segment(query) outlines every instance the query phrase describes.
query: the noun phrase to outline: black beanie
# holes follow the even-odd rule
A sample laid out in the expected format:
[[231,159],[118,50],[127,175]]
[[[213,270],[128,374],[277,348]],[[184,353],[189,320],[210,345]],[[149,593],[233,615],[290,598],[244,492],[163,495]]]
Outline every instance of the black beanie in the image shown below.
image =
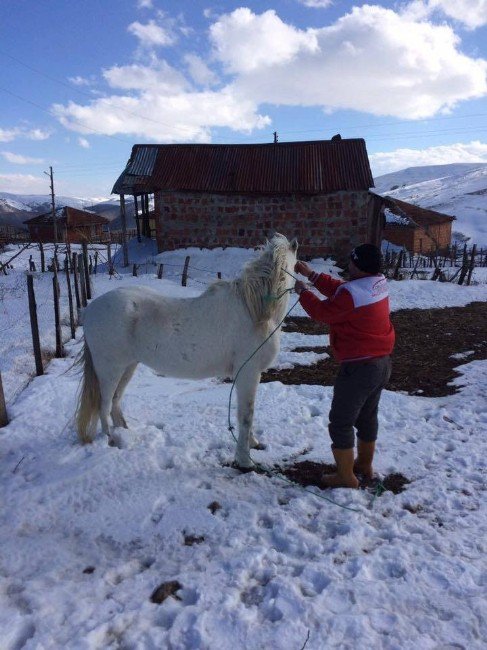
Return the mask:
[[351,258],[356,267],[362,271],[369,274],[377,274],[381,272],[382,266],[382,255],[380,249],[376,246],[372,244],[363,244],[353,249],[351,253]]

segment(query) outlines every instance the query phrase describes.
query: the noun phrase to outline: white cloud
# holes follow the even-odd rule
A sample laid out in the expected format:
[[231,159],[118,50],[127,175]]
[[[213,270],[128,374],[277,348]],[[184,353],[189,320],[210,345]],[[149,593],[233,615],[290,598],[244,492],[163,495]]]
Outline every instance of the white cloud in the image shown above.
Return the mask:
[[89,149],[91,146],[89,142],[86,138],[82,137],[79,137],[78,139],[78,143],[82,148]]
[[307,7],[314,8],[325,8],[329,6],[333,3],[333,0],[299,0],[299,2]]
[[23,127],[14,127],[9,129],[4,129],[0,128],[0,142],[10,142],[18,138],[23,138],[31,140],[40,141],[48,139],[51,135],[51,133],[47,131],[38,128],[34,129],[27,129]]
[[149,20],[148,24],[143,24],[137,21],[129,25],[128,31],[138,38],[142,47],[165,46],[169,46],[175,43],[176,39],[174,35],[159,25],[153,20]]
[[439,165],[455,163],[464,163],[487,162],[487,143],[473,141],[469,143],[458,143],[450,145],[431,147],[424,149],[415,149],[403,148],[388,152],[371,154],[369,157],[374,177],[376,176],[401,170],[412,166]]
[[[272,10],[257,15],[245,7],[216,18],[209,31],[214,65],[219,64],[231,78],[221,90],[208,91],[219,82],[203,60],[194,54],[188,54],[181,59],[194,83],[151,51],[145,53],[146,62],[113,67],[102,72],[110,87],[121,93],[100,97],[85,105],[71,103],[53,106],[54,113],[65,127],[84,135],[95,131],[110,135],[121,134],[162,142],[185,141],[208,142],[213,127],[225,127],[246,132],[269,125],[270,119],[259,112],[259,106],[267,104],[289,106],[318,107],[329,114],[341,109],[360,111],[380,116],[388,115],[408,119],[426,118],[450,110],[459,102],[487,95],[487,61],[462,54],[460,40],[449,25],[437,25],[377,6],[362,5],[325,28],[302,30],[286,23]],[[205,86],[205,92],[199,92],[193,84]],[[167,18],[172,30],[176,21]]]
[[32,129],[24,132],[23,136],[30,140],[39,141],[43,141],[51,137],[52,133],[38,128],[36,129]]
[[209,86],[217,82],[217,78],[215,74],[200,57],[194,54],[186,54],[183,59],[187,65],[189,74],[196,83],[205,86]]
[[88,135],[93,130],[109,135],[121,133],[154,141],[167,142],[194,141],[199,142],[209,142],[211,127],[226,127],[246,132],[258,128],[262,128],[270,123],[269,118],[258,114],[254,102],[237,94],[235,89],[227,88],[217,92],[178,91],[171,94],[159,92],[157,87],[148,87],[141,91],[138,97],[116,95],[98,99],[86,107],[70,102],[67,106],[57,105],[52,106],[52,111],[66,128]]
[[405,7],[405,14],[418,19],[426,18],[435,12],[441,12],[447,16],[461,23],[468,29],[475,29],[487,24],[487,0],[415,0]]
[[138,0],[137,3],[137,7],[140,9],[149,9],[153,8],[153,4],[152,0]]
[[283,67],[297,57],[299,53],[308,54],[318,51],[318,44],[314,30],[303,31],[285,23],[279,18],[274,10],[269,10],[260,15],[254,14],[250,9],[241,7],[230,14],[222,15],[210,28],[210,37],[212,41],[216,57],[225,65],[227,71],[235,73],[247,73],[265,68],[272,68],[276,65]]
[[1,151],[0,153],[9,163],[16,164],[39,164],[45,161],[42,159],[25,156],[11,152],[7,151]]
[[91,85],[91,81],[90,80],[78,75],[73,77],[68,77],[68,81],[70,81],[73,85],[80,86],[87,86]]
[[169,65],[163,60],[159,60],[155,65],[147,66],[136,64],[124,66],[115,66],[109,69],[103,71],[103,76],[112,88],[127,90],[152,90],[157,89],[158,94],[180,92],[188,87],[188,83],[182,74]]
[[320,106],[326,110],[350,109],[378,115],[389,115],[409,119],[429,117],[439,112],[451,109],[460,101],[483,96],[487,93],[487,61],[480,59],[473,59],[461,53],[459,39],[448,25],[437,26],[424,21],[418,22],[383,7],[365,5],[354,9],[331,26],[302,32],[284,24],[272,11],[258,16],[247,10],[239,10],[221,18],[210,28],[215,54],[226,68],[240,73],[234,82],[240,94],[252,99],[258,105],[265,102],[276,105],[305,106]]
[[34,175],[14,174],[0,174],[0,187],[1,191],[22,194],[29,194],[38,193],[47,194],[47,189],[45,177],[42,178]]
[[0,142],[10,142],[14,140],[18,136],[21,131],[19,128],[15,127],[15,128],[8,129],[4,129],[0,128]]

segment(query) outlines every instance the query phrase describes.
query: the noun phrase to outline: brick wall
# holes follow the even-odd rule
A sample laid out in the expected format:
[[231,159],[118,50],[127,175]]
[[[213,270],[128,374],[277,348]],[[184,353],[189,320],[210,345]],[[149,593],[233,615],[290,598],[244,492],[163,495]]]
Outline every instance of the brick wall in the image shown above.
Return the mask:
[[241,247],[253,247],[263,244],[276,230],[289,238],[296,237],[299,243],[301,257],[308,257],[348,253],[351,247],[368,240],[370,230],[370,210],[371,198],[367,191],[341,192],[323,195],[226,195],[185,192],[160,192],[155,195],[156,226],[158,250],[162,251],[194,246],[208,248],[236,246]]

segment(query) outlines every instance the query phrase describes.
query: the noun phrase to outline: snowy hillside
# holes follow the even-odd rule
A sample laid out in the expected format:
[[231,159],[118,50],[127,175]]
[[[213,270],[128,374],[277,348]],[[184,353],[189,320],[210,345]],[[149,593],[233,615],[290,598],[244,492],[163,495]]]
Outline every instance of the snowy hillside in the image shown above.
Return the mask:
[[453,225],[453,230],[458,231],[471,238],[471,242],[481,246],[487,245],[487,164],[477,163],[473,164],[461,164],[415,167],[375,178],[375,192],[396,198],[443,213],[454,216],[458,219]]
[[[0,200],[3,205],[12,207],[19,210],[37,212],[50,209],[51,199],[50,195],[20,195],[3,192],[0,192]],[[67,205],[76,208],[82,209],[94,202],[100,202],[104,200],[99,198],[87,198],[60,196],[56,196],[56,205]]]

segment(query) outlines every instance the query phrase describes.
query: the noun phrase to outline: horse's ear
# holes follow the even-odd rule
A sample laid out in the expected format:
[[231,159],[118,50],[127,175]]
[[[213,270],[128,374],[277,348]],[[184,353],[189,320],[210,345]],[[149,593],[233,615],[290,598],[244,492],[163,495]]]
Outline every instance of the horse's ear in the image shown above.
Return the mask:
[[296,238],[293,238],[290,243],[290,247],[293,252],[296,252],[298,248],[298,242]]

